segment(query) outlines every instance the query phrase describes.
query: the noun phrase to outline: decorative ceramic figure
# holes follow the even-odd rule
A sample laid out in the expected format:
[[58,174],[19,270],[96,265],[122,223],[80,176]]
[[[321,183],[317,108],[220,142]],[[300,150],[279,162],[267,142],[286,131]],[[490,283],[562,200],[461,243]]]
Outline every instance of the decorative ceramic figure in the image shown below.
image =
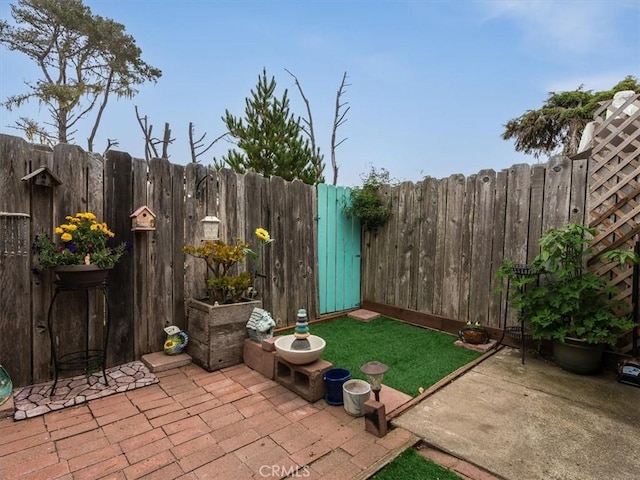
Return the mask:
[[251,340],[259,343],[263,340],[273,337],[274,329],[276,323],[271,316],[269,312],[261,308],[254,308],[246,325],[247,331]]
[[12,394],[13,387],[11,379],[9,376],[7,371],[0,364],[0,405],[2,405]]
[[164,344],[164,353],[168,355],[176,355],[182,353],[184,349],[188,343],[188,337],[187,333],[181,330],[176,326],[169,326],[163,329],[168,336]]

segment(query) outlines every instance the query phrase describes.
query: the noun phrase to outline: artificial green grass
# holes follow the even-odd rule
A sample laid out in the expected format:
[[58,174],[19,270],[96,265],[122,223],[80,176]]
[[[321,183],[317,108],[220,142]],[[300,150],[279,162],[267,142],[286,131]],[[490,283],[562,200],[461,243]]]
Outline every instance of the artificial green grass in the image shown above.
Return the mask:
[[375,475],[371,480],[389,480],[412,479],[449,480],[460,480],[460,477],[451,471],[426,459],[416,452],[413,448],[408,448],[392,462]]
[[457,369],[480,356],[478,352],[454,346],[455,337],[449,334],[419,327],[383,317],[367,322],[344,317],[326,322],[309,325],[310,333],[322,337],[327,343],[322,358],[333,363],[334,367],[348,369],[351,373],[351,377],[366,380],[366,376],[360,372],[360,367],[370,361],[376,360],[390,366],[383,380],[384,384],[414,397],[418,395],[420,387],[426,389]]

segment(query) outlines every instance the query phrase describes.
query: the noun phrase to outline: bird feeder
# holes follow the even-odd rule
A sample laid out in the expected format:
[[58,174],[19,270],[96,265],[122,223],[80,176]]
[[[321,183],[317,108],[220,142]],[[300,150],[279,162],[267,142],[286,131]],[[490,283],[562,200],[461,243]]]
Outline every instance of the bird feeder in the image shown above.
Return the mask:
[[130,216],[132,220],[132,226],[131,231],[152,231],[156,230],[155,225],[155,219],[156,215],[146,206],[140,206],[137,210],[133,212]]
[[63,182],[46,166],[42,166],[25,176],[20,179],[23,181],[31,181],[34,185],[46,187],[54,187],[59,185]]

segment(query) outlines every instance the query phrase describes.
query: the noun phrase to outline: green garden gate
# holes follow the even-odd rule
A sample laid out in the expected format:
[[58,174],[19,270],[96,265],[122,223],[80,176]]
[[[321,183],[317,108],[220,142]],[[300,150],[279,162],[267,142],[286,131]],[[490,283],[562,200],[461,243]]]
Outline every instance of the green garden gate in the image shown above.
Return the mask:
[[360,252],[361,245],[360,224],[358,220],[347,218],[343,211],[343,207],[349,200],[350,189],[345,187],[338,187],[319,183],[317,187],[318,203],[318,264],[319,286],[319,307],[320,315],[355,308],[360,305]]

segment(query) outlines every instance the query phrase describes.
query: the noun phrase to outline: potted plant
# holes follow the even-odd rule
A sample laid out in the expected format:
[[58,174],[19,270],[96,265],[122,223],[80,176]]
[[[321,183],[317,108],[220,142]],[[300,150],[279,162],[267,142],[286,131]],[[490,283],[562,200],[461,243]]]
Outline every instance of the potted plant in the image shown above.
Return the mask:
[[[548,339],[552,341],[554,360],[562,369],[582,374],[596,373],[600,368],[603,349],[606,344],[612,344],[633,327],[633,323],[624,312],[626,304],[616,299],[617,288],[609,284],[605,278],[586,268],[586,261],[594,254],[590,244],[595,230],[573,222],[566,227],[548,230],[539,240],[540,252],[532,262],[532,275],[519,277],[512,273],[512,262],[506,260],[499,272],[499,276],[509,278],[510,284],[510,299],[513,306],[521,311],[528,323],[533,339]],[[634,252],[615,249],[598,256],[602,260],[623,263],[637,260]]]
[[[195,363],[210,371],[234,365],[242,362],[243,343],[247,337],[246,324],[254,308],[262,306],[262,302],[248,291],[255,292],[252,288],[253,276],[247,271],[238,271],[238,267],[243,263],[248,255],[256,261],[259,257],[259,253],[252,249],[250,245],[240,239],[236,239],[234,243],[227,243],[221,240],[205,241],[199,246],[188,245],[184,247],[184,253],[204,260],[207,266],[207,276],[206,283],[207,297],[200,299],[188,298],[187,303],[187,329],[190,340],[188,350]],[[255,234],[260,249],[272,242],[268,231],[263,228],[257,228]]]
[[362,187],[353,188],[350,193],[350,203],[343,206],[343,210],[347,217],[352,218],[358,218],[364,231],[375,233],[379,228],[385,224],[391,215],[391,211],[390,204],[384,200],[380,192],[380,188],[390,184],[390,178],[387,170],[381,168],[379,172],[373,166],[367,175],[362,176],[363,183]]
[[81,212],[71,216],[65,216],[66,222],[56,227],[54,232],[58,237],[57,242],[52,241],[48,235],[37,235],[34,244],[34,251],[38,256],[40,267],[45,269],[52,268],[61,282],[65,283],[84,282],[93,282],[105,279],[109,269],[113,268],[119,261],[124,253],[131,248],[130,242],[114,243],[115,234],[110,230],[105,222],[98,221],[96,215],[90,212]]

